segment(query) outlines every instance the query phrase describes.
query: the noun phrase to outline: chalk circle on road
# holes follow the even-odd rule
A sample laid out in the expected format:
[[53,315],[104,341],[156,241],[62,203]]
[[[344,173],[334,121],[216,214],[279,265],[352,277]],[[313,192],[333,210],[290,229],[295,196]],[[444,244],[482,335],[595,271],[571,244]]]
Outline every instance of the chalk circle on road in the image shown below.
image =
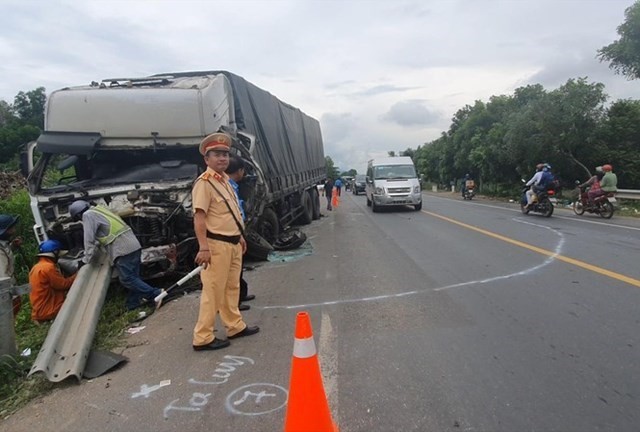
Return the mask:
[[288,396],[288,391],[279,385],[267,383],[253,383],[238,388],[230,393],[226,398],[225,405],[228,411],[233,414],[255,416],[270,413],[278,410],[282,408],[287,404]]

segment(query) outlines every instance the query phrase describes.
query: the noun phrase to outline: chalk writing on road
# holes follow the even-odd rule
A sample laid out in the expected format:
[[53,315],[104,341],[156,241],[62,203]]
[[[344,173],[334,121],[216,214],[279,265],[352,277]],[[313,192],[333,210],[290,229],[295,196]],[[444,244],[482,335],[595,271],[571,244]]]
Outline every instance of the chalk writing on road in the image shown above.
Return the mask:
[[241,387],[231,392],[226,399],[225,406],[229,412],[233,414],[254,416],[269,413],[280,409],[286,405],[288,396],[287,390],[280,386],[268,383],[253,383]]
[[202,407],[206,406],[208,402],[208,398],[211,396],[211,392],[206,394],[195,392],[192,396],[189,401],[189,406],[179,406],[173,405],[181,399],[175,399],[168,405],[163,409],[164,419],[168,418],[169,411],[173,410],[182,411],[200,411]]
[[253,359],[246,357],[227,355],[223,358],[229,361],[219,362],[211,377],[217,379],[214,381],[200,381],[193,379],[189,379],[189,383],[193,384],[210,385],[217,385],[226,383],[233,372],[236,371],[237,367],[246,363],[255,364]]
[[144,384],[140,387],[140,391],[131,395],[131,398],[134,399],[140,397],[149,398],[150,394],[155,391],[163,387],[171,384],[171,380],[162,380],[159,384],[151,386]]
[[[286,389],[275,384],[267,383],[253,383],[234,389],[226,398],[225,407],[231,414],[250,416],[256,416],[272,412],[280,409],[286,405],[288,397],[288,393]],[[217,386],[227,383],[240,366],[247,365],[254,365],[255,361],[248,357],[225,355],[222,362],[218,362],[210,377],[214,379],[198,380],[192,378],[188,380],[189,384],[209,386],[213,385]],[[200,412],[207,406],[213,393],[193,392],[187,402],[181,402],[181,398],[173,399],[163,410],[163,417],[167,420],[173,411],[183,412]],[[134,399],[139,397],[148,398],[150,394],[164,386],[171,384],[171,380],[166,380],[157,385],[149,386],[145,384],[140,387],[140,391],[131,395]]]

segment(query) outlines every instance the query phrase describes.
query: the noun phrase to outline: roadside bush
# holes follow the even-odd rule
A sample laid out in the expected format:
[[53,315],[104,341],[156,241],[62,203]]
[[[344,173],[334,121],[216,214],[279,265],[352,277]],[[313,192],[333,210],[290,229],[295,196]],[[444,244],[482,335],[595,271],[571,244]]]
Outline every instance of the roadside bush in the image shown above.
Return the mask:
[[23,244],[15,254],[16,259],[15,274],[16,282],[19,284],[27,283],[29,270],[35,262],[35,256],[37,252],[37,243],[32,228],[35,222],[30,210],[30,198],[26,189],[20,189],[8,198],[0,201],[0,214],[8,214],[20,217],[17,227],[18,235],[23,239]]

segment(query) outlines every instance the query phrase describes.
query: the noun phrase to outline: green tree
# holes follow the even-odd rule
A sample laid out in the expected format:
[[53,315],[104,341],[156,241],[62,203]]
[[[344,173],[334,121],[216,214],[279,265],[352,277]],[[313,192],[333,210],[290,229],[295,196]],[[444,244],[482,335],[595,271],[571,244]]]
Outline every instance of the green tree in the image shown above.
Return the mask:
[[389,151],[387,152],[389,157],[395,157],[396,155],[395,151]]
[[412,148],[408,148],[405,150],[400,152],[400,156],[404,156],[411,157],[414,161],[415,163],[416,150],[410,149]]
[[44,129],[44,112],[46,100],[45,87],[39,87],[36,89],[26,93],[22,91],[17,94],[14,100],[13,110],[18,117],[25,123],[37,126],[41,129]]
[[617,187],[632,189],[640,188],[640,100],[618,100],[610,105],[598,132],[598,140],[602,145],[599,151],[592,153],[589,159],[590,167],[601,165],[605,163],[613,164],[619,182]]
[[615,73],[623,75],[631,79],[635,79],[640,78],[640,1],[636,1],[632,6],[628,7],[625,11],[625,20],[617,29],[620,39],[600,49],[597,56],[601,62],[606,61],[610,62],[609,67],[615,71]]
[[18,158],[19,150],[22,145],[34,140],[38,137],[44,126],[44,110],[46,99],[45,90],[43,86],[28,92],[19,92],[14,100],[14,104],[10,105],[4,101],[0,101],[0,164],[5,165],[9,163],[11,169],[17,168],[18,162]]
[[11,122],[16,120],[15,116],[13,113],[11,105],[4,100],[0,100],[0,127],[4,127]]
[[353,169],[349,169],[351,170],[345,171],[340,173],[340,177],[347,176],[351,177],[355,177],[357,174],[357,170]]
[[325,158],[326,168],[327,177],[330,177],[334,179],[338,178],[339,174],[339,168],[335,166],[333,161],[331,157],[330,156],[326,156]]

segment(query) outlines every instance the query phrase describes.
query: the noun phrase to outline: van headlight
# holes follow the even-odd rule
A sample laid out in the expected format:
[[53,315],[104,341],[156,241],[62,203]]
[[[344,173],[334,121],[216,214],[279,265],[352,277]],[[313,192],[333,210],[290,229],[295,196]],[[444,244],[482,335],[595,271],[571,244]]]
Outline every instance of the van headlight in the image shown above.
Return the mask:
[[381,187],[376,187],[375,190],[375,194],[378,195],[384,195],[384,189]]
[[419,184],[418,186],[414,186],[413,191],[414,194],[419,194],[421,191]]

